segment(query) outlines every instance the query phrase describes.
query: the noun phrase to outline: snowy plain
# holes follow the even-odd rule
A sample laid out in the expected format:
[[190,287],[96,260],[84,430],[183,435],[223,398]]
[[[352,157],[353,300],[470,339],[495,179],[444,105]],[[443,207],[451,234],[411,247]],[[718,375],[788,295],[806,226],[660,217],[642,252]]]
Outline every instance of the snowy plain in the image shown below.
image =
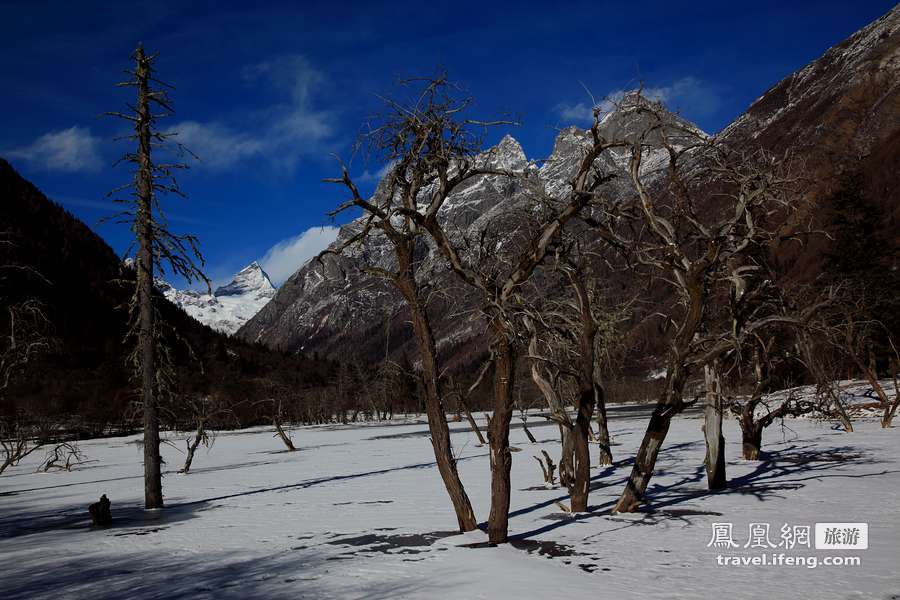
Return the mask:
[[[732,420],[726,423],[729,489],[712,495],[706,491],[699,412],[675,419],[649,490],[649,507],[636,515],[610,515],[646,423],[647,408],[631,405],[610,409],[614,466],[592,468],[591,512],[571,517],[555,503],[568,501],[564,489],[545,489],[534,456],[543,448],[558,459],[557,429],[528,420],[539,444],[530,444],[514,420],[513,485],[510,544],[484,548],[485,533],[455,534],[456,521],[434,465],[425,420],[294,428],[291,433],[298,452],[286,453],[268,428],[221,432],[210,451],[199,450],[190,475],[175,473],[183,460],[183,436],[169,434],[175,445],[163,445],[165,510],[143,511],[141,456],[136,437],[89,440],[80,444],[89,461],[71,472],[35,473],[40,451],[0,477],[0,598],[458,598],[879,598],[900,598],[900,460],[897,427],[883,431],[875,419],[857,421],[856,433],[844,433],[827,422],[796,418],[766,430],[762,462],[740,460],[740,432]],[[812,526],[817,522],[868,522],[869,549],[849,552],[808,549],[773,549],[793,556],[858,555],[860,566],[719,566],[716,555],[752,556],[763,551],[739,548],[728,551],[709,547],[713,523],[732,522],[735,542],[744,546],[750,522],[770,523],[774,544],[783,524]],[[479,518],[485,521],[489,507],[488,451],[462,423],[450,423],[461,474]],[[86,507],[104,493],[112,500],[113,527],[91,529]]]

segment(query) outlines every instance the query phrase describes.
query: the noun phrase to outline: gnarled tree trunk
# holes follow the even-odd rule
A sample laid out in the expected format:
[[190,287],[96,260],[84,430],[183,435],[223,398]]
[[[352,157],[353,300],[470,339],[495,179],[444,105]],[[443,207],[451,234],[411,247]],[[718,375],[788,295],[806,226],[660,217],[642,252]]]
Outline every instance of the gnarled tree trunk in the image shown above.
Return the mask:
[[603,466],[612,464],[611,440],[608,428],[608,423],[604,390],[601,386],[598,390],[597,415],[597,423],[598,429],[596,439],[599,446],[599,465]]
[[498,324],[495,319],[492,329],[494,348],[494,411],[489,423],[489,431],[491,478],[491,507],[488,522],[488,534],[490,543],[503,543],[507,541],[511,483],[510,476],[512,458],[509,445],[509,429],[513,410],[513,393],[515,373],[515,353],[511,333],[504,327]]
[[187,451],[185,461],[183,467],[179,472],[185,474],[189,473],[196,450],[206,437],[206,434],[203,421],[200,420],[194,439],[187,442]]
[[[569,276],[579,302],[579,310],[581,323],[578,374],[578,385],[579,389],[577,411],[574,427],[570,434],[573,438],[573,480],[570,486],[571,512],[586,512],[588,508],[588,499],[590,484],[590,452],[589,447],[590,425],[595,405],[598,401],[602,402],[602,395],[594,377],[595,363],[594,343],[596,338],[597,326],[591,311],[589,293],[582,280],[575,276]],[[605,434],[608,449],[608,431],[605,430],[605,419],[600,433],[601,437]]]
[[752,424],[748,425],[741,421],[742,435],[742,454],[744,459],[749,460],[760,460],[760,456],[763,427],[758,424]]
[[703,269],[695,267],[692,277],[685,278],[689,301],[688,310],[680,327],[674,338],[667,367],[666,388],[652,414],[637,454],[631,474],[613,512],[633,512],[639,508],[654,470],[658,454],[667,435],[671,419],[685,409],[683,394],[687,376],[685,362],[691,343],[703,319],[704,289],[702,282],[698,279]]
[[290,437],[285,431],[282,425],[280,417],[280,402],[277,413],[273,418],[273,425],[275,426],[277,435],[286,446],[287,451],[292,452],[297,450]]
[[460,401],[468,423],[478,439],[480,445],[484,445],[487,443],[476,421],[466,400],[465,400],[460,393]]
[[[414,334],[418,343],[422,359],[423,377],[425,392],[425,405],[433,449],[438,469],[455,510],[459,528],[463,532],[474,530],[478,525],[469,499],[459,476],[452,450],[448,425],[438,381],[436,346],[432,329],[424,307],[418,297],[416,284],[409,270],[411,256],[398,251],[401,267],[400,276],[395,282],[406,300],[410,308]],[[466,410],[472,424],[471,414]]]
[[726,488],[726,472],[724,446],[724,437],[722,432],[723,410],[719,378],[715,367],[705,366],[706,392],[706,402],[704,412],[704,424],[703,428],[706,446],[706,456],[705,463],[708,487],[711,491]]

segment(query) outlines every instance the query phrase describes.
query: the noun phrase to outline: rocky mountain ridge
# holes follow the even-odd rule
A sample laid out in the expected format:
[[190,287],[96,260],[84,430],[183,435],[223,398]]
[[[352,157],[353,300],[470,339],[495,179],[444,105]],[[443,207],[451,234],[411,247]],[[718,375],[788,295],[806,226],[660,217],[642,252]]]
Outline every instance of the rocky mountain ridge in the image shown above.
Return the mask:
[[[715,138],[740,149],[787,153],[803,164],[812,213],[797,218],[816,216],[815,206],[834,191],[844,173],[859,172],[866,186],[861,192],[876,197],[895,218],[900,206],[897,198],[900,146],[900,10],[896,9],[829,50],[820,58],[769,89]],[[351,348],[357,356],[372,358],[409,351],[414,356],[403,314],[403,303],[389,285],[362,272],[363,265],[391,267],[391,252],[386,242],[375,236],[340,257],[329,256],[321,263],[308,263],[289,278],[272,300],[238,332],[239,337],[285,350],[311,350],[337,357]],[[513,237],[511,221],[505,216],[534,191],[562,199],[588,141],[588,132],[575,126],[559,131],[551,157],[541,163],[529,160],[513,137],[504,137],[483,159],[526,175],[515,180],[498,176],[476,177],[454,191],[440,213],[450,235],[460,240],[488,234],[495,238],[497,254]],[[473,352],[471,342],[483,332],[483,325],[471,319],[474,307],[465,289],[454,290],[453,311],[444,306],[433,309],[437,339],[448,363],[460,361]],[[642,129],[641,115],[627,95],[616,109],[604,117],[600,128],[611,137],[625,137]],[[431,248],[427,248],[420,264],[430,283],[452,286],[452,278],[442,279],[445,265]],[[598,167],[607,172],[621,172],[628,163],[625,150],[608,152],[598,159]],[[664,156],[645,155],[642,168],[649,179],[664,166]],[[333,249],[347,240],[362,225],[358,220],[343,226]],[[819,269],[810,257],[792,257],[798,271]],[[705,136],[689,122],[672,114],[679,126]]]

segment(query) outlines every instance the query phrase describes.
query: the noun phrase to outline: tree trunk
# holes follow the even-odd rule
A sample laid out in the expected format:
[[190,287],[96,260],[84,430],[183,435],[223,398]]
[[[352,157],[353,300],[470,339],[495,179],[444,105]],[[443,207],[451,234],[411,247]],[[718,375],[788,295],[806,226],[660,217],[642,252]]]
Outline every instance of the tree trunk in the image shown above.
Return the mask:
[[180,472],[188,475],[196,451],[203,440],[205,435],[203,422],[201,422],[198,427],[196,434],[193,440],[187,443],[187,452],[184,464]]
[[281,404],[279,400],[273,419],[273,424],[276,428],[276,432],[278,436],[286,446],[288,452],[293,452],[297,450],[291,439],[284,430],[281,423]]
[[634,462],[634,466],[621,496],[612,512],[632,512],[638,509],[651,479],[658,455],[669,429],[671,419],[684,409],[683,393],[687,375],[685,363],[691,344],[702,322],[705,298],[705,286],[702,280],[703,269],[694,268],[685,278],[685,286],[689,299],[687,312],[673,340],[667,367],[666,389],[652,414]]
[[854,430],[851,419],[840,399],[840,394],[835,392],[829,384],[829,392],[832,397],[835,408],[839,419],[844,427],[846,432],[853,432]]
[[589,389],[583,389],[579,395],[578,413],[576,417],[575,426],[572,432],[573,438],[574,461],[573,470],[574,480],[570,491],[572,512],[586,512],[588,508],[588,497],[590,485],[590,463],[589,430],[595,402],[595,392],[593,386]]
[[605,394],[602,387],[597,389],[599,393],[597,405],[597,421],[598,429],[596,437],[599,445],[599,465],[603,466],[612,464],[611,440],[609,432],[605,399]]
[[758,424],[748,425],[741,421],[742,435],[742,450],[743,458],[747,460],[760,460],[760,455],[763,427]]
[[726,488],[726,474],[724,445],[724,437],[722,431],[722,401],[719,386],[719,381],[715,367],[706,366],[704,370],[706,382],[706,401],[704,413],[705,419],[703,428],[706,445],[706,458],[705,463],[708,487],[711,491]]
[[503,543],[507,541],[508,533],[508,517],[510,502],[510,488],[511,454],[509,446],[509,434],[513,403],[512,391],[514,386],[515,368],[515,354],[510,333],[495,318],[492,333],[495,357],[494,380],[494,413],[490,420],[489,430],[491,478],[491,507],[488,522],[488,534],[490,543]]
[[860,360],[858,363],[865,374],[871,385],[878,397],[884,409],[883,415],[881,421],[882,428],[889,428],[900,403],[900,390],[897,390],[897,377],[894,378],[896,396],[893,402],[888,398],[887,393],[884,388],[880,383],[878,379],[874,356],[870,356],[870,360],[869,365],[864,365]]
[[[434,453],[438,469],[454,508],[460,531],[464,532],[476,529],[477,523],[471,504],[459,475],[455,459],[453,455],[446,415],[438,380],[436,345],[425,307],[420,302],[415,281],[410,273],[406,278],[400,278],[395,282],[405,297],[409,306],[415,335],[421,353],[425,396],[425,406]],[[402,274],[410,268],[405,254],[398,252]]]
[[890,428],[892,424],[892,421],[897,411],[898,407],[900,407],[900,393],[898,393],[896,398],[894,402],[890,405],[885,407],[885,410],[882,418],[881,423],[882,428]]
[[533,435],[528,428],[527,423],[527,417],[523,414],[521,418],[523,430],[530,443],[537,443],[536,439]]
[[[594,376],[595,366],[595,351],[594,346],[597,328],[591,309],[589,293],[583,281],[576,275],[570,273],[570,280],[578,298],[581,327],[579,338],[579,358],[578,381],[579,391],[576,417],[574,427],[571,432],[573,448],[573,480],[570,487],[570,507],[573,512],[586,512],[588,508],[588,498],[590,486],[590,424],[595,406],[603,397]],[[601,437],[605,432],[608,452],[608,434],[605,430],[605,417],[604,424],[601,428]]]
[[575,480],[574,468],[575,437],[573,431],[575,426],[574,424],[567,426],[560,423],[559,428],[561,444],[561,455],[559,465],[559,473],[560,483],[569,491],[571,496]]
[[163,507],[159,429],[159,423],[155,393],[155,332],[153,300],[153,240],[152,213],[153,177],[151,161],[151,141],[149,97],[149,72],[142,47],[137,49],[135,77],[139,84],[137,109],[138,115],[137,129],[139,165],[136,184],[138,199],[137,231],[138,239],[137,284],[137,298],[139,314],[138,339],[140,357],[143,418],[145,508],[152,509]]
[[462,406],[468,422],[471,428],[479,440],[480,445],[484,445],[487,443],[474,418],[466,400],[465,400],[460,393],[460,403]]
[[634,512],[639,508],[653,473],[658,455],[669,429],[671,419],[684,409],[683,398],[684,374],[679,363],[674,366],[669,363],[667,388],[652,414],[634,462],[633,468],[613,512]]

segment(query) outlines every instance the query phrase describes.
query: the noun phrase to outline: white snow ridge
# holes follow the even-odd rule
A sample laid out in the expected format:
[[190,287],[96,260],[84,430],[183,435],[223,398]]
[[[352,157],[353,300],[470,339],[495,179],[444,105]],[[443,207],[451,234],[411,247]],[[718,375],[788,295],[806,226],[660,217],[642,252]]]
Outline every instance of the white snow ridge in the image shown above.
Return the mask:
[[192,290],[179,290],[164,281],[158,281],[157,286],[167,299],[176,304],[196,320],[226,334],[232,335],[275,296],[276,290],[268,276],[258,263],[254,261],[235,275],[234,279],[229,283],[216,289],[213,294],[205,294]]

